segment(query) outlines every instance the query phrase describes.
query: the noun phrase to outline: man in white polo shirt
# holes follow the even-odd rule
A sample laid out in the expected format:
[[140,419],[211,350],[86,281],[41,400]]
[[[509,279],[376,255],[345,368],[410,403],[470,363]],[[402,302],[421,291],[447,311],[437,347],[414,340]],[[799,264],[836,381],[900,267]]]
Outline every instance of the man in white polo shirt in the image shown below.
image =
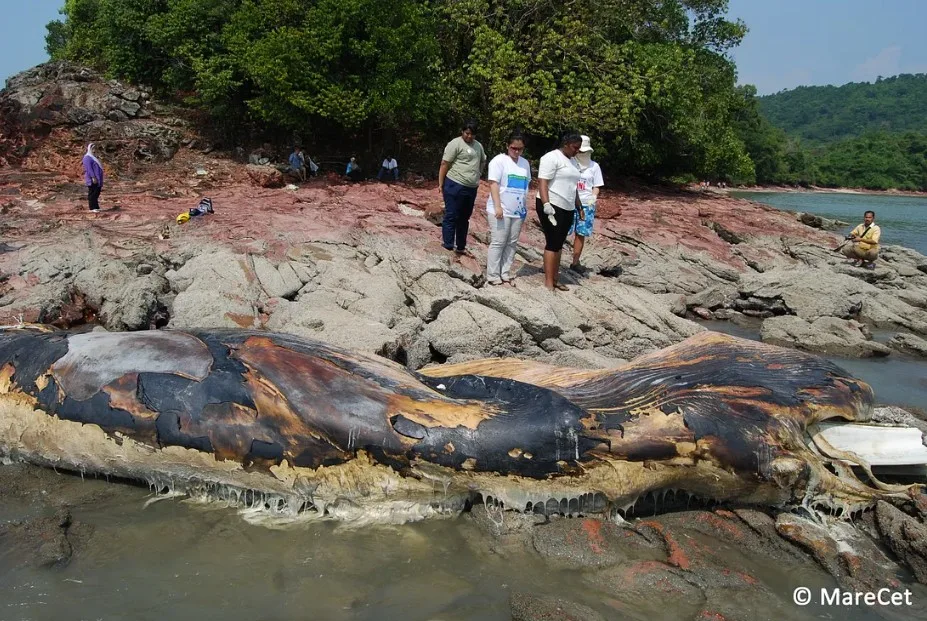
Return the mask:
[[382,162],[380,171],[377,176],[378,180],[382,180],[385,174],[387,177],[392,176],[393,180],[398,181],[399,177],[398,164],[395,158],[390,155],[387,155]]

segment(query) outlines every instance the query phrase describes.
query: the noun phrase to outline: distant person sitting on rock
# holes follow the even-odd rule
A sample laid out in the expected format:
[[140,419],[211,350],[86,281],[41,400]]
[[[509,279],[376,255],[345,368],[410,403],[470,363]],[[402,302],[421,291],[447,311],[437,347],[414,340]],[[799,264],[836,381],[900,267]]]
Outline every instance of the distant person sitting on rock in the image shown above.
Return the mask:
[[398,181],[399,177],[398,163],[397,163],[396,159],[391,156],[387,156],[382,162],[380,171],[377,176],[378,180],[383,180],[384,175],[393,177],[393,180]]
[[290,172],[297,176],[300,180],[305,181],[306,179],[306,165],[305,156],[303,153],[301,148],[297,146],[289,157],[289,164]]
[[352,156],[346,168],[345,176],[352,181],[360,181],[363,179],[361,166],[356,162],[356,157]]
[[855,264],[867,269],[874,269],[874,261],[877,257],[880,249],[879,244],[881,232],[880,227],[874,223],[875,213],[871,210],[865,212],[863,223],[857,226],[846,238],[850,243],[845,244],[841,252]]
[[88,194],[89,210],[94,213],[100,212],[99,199],[103,186],[103,169],[101,163],[94,154],[95,143],[90,143],[87,148],[87,152],[83,158],[82,162],[85,174],[85,183],[88,188]]

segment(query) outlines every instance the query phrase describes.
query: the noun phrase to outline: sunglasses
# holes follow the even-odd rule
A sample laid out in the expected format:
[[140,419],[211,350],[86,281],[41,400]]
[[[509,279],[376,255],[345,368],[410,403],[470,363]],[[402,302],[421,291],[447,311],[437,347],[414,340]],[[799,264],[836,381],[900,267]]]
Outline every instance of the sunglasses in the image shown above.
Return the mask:
[[519,147],[509,146],[508,149],[512,151],[520,152],[524,151],[524,147]]

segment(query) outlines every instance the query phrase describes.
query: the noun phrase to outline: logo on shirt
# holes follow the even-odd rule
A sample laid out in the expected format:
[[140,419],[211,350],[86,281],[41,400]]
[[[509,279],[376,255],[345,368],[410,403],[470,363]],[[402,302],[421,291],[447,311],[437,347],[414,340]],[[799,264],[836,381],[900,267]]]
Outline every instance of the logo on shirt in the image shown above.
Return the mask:
[[[529,183],[529,180],[527,176],[514,173],[509,173],[506,177],[506,184],[503,192],[514,200],[514,206],[510,203],[513,215],[521,219],[525,219],[527,215],[526,202],[526,195]],[[503,203],[508,202],[503,199]]]
[[506,189],[519,190],[523,192],[526,192],[528,188],[528,180],[527,176],[511,173],[507,175]]

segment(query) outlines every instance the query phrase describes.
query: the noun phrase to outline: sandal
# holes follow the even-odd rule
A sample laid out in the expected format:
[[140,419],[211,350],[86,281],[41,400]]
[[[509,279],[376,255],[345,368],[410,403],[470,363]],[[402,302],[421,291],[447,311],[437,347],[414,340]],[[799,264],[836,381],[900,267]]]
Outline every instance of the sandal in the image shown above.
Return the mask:
[[561,291],[569,291],[569,287],[560,283],[556,283],[554,286],[555,289]]

